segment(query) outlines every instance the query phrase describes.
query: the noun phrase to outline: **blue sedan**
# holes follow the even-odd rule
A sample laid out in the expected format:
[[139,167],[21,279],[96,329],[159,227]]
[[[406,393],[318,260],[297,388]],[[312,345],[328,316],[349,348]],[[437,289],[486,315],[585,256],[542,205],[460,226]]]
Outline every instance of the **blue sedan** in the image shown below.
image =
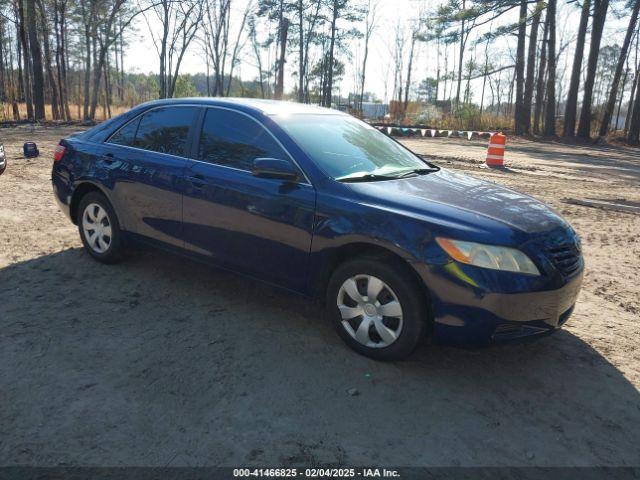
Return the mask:
[[424,338],[450,344],[477,345],[548,334],[558,329],[570,316],[580,289],[584,266],[577,234],[556,212],[536,199],[495,184],[442,169],[426,161],[366,123],[337,111],[298,104],[262,100],[201,98],[148,102],[81,134],[62,140],[55,151],[52,180],[57,203],[77,226],[86,251],[99,262],[112,263],[121,259],[128,244],[146,244],[181,253],[325,302],[327,315],[345,342],[358,352],[377,359],[392,360],[407,357]]

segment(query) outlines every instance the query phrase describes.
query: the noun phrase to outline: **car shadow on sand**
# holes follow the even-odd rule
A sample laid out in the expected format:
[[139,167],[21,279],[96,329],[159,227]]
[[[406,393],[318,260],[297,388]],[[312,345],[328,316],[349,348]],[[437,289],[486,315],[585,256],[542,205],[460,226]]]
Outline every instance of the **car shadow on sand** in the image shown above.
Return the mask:
[[[161,253],[140,254],[119,265],[107,266],[94,262],[79,249],[70,249],[0,269],[2,300],[0,304],[0,465],[137,465],[141,466],[248,465],[416,465],[546,466],[637,465],[640,454],[640,392],[606,358],[567,330],[536,342],[470,351],[431,345],[422,346],[407,362],[379,363],[352,353],[338,338],[316,304],[256,282]],[[569,321],[579,331],[579,316]]]

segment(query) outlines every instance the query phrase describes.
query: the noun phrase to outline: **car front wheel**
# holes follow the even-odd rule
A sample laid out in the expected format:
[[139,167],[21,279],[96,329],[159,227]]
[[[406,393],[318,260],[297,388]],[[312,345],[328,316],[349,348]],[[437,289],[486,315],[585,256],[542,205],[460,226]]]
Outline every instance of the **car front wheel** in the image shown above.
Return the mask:
[[397,265],[390,261],[383,261],[376,259],[363,258],[348,261],[337,268],[331,278],[327,292],[327,306],[331,319],[340,335],[349,346],[361,354],[380,360],[399,360],[409,356],[423,337],[427,320],[427,310],[424,295],[404,266]]
[[97,260],[104,263],[115,263],[121,259],[121,234],[116,214],[113,208],[104,195],[98,192],[90,192],[82,198],[79,206],[77,223],[83,244],[88,253]]

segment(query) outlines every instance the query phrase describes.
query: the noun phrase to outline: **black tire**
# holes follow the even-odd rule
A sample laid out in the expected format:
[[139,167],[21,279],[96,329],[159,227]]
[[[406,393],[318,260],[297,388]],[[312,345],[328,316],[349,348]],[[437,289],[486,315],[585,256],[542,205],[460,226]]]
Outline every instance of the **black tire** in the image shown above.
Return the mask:
[[[427,300],[424,293],[419,287],[406,266],[398,264],[388,259],[363,257],[347,261],[339,266],[332,275],[327,288],[326,309],[328,315],[342,339],[353,349],[360,354],[379,360],[401,360],[407,358],[425,336],[428,319]],[[343,321],[338,304],[339,297],[342,286],[349,279],[360,276],[371,276],[381,280],[391,291],[382,290],[381,294],[394,295],[401,306],[402,314],[402,322],[400,330],[393,342],[386,346],[368,346],[361,343],[352,336],[343,325]],[[377,326],[375,331],[369,330],[368,336],[370,340],[376,335],[382,340],[377,333]],[[364,319],[364,316],[354,318],[353,322],[359,322],[359,318]],[[364,293],[363,288],[358,284],[359,292]],[[383,321],[388,322],[388,318],[383,316]],[[356,326],[351,325],[352,330],[356,331]]]
[[[102,193],[93,191],[88,193],[82,197],[77,212],[77,223],[81,239],[85,249],[94,259],[106,264],[111,264],[119,262],[122,258],[123,251],[122,242],[122,234],[119,225],[117,214],[108,200]],[[100,206],[106,213],[108,224],[111,228],[111,234],[109,238],[108,248],[103,251],[97,251],[90,243],[85,232],[83,221],[83,217],[88,206],[93,205],[91,204]]]

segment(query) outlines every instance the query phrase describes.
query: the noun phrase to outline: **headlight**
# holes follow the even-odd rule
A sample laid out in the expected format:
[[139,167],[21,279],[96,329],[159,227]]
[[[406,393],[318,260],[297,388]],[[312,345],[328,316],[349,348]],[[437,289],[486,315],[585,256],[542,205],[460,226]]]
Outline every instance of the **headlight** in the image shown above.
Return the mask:
[[450,257],[462,263],[468,264],[484,268],[528,274],[533,275],[540,275],[539,271],[529,257],[519,250],[507,247],[488,245],[478,243],[448,239],[439,237],[435,239]]

